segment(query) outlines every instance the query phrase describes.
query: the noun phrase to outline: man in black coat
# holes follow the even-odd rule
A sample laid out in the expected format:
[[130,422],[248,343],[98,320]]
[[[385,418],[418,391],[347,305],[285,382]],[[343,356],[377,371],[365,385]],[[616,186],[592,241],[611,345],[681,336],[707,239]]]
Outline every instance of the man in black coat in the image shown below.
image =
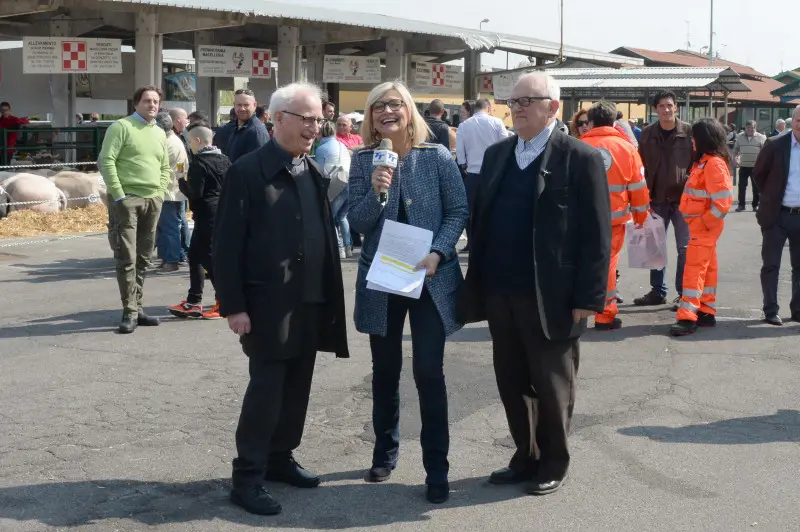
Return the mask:
[[230,159],[234,164],[238,158],[263,146],[269,139],[269,135],[264,124],[256,115],[257,103],[253,91],[246,89],[241,89],[236,91],[234,99],[236,118],[235,126],[226,133],[230,135],[226,141],[223,151]]
[[459,295],[459,313],[464,322],[488,321],[493,341],[493,359],[498,387],[516,449],[509,466],[492,473],[489,481],[496,484],[528,482],[527,493],[541,495],[558,490],[566,476],[570,458],[567,441],[574,403],[579,359],[579,336],[585,331],[587,316],[603,310],[611,246],[610,201],[603,159],[597,150],[557,130],[555,116],[559,107],[560,90],[552,78],[538,72],[520,77],[508,101],[517,135],[490,146],[484,157],[472,218],[471,249],[466,280]]
[[326,192],[330,181],[315,162],[307,156],[322,122],[321,95],[316,85],[294,84],[279,88],[272,96],[270,111],[275,123],[274,139],[261,148],[242,157],[228,170],[219,202],[214,240],[215,280],[221,315],[227,318],[230,329],[239,336],[243,351],[249,358],[250,381],[244,397],[236,435],[237,457],[233,462],[232,501],[252,513],[268,515],[281,512],[281,507],[262,486],[265,479],[304,488],[315,488],[321,480],[297,464],[292,453],[299,446],[303,430],[317,351],[334,352],[337,357],[348,358],[344,297],[337,240]]
[[437,143],[442,145],[449,150],[451,149],[450,142],[450,127],[441,119],[445,113],[445,108],[443,102],[438,99],[433,99],[429,105],[429,113],[425,120],[432,133],[432,137],[428,140],[433,143]]
[[788,125],[791,130],[779,136],[770,138],[759,153],[751,176],[761,192],[761,197],[756,216],[762,231],[762,260],[761,279],[763,299],[764,322],[780,327],[783,323],[779,314],[778,291],[779,274],[784,246],[788,239],[792,268],[792,295],[790,303],[791,318],[795,321],[800,321],[800,259],[800,106],[797,106]]

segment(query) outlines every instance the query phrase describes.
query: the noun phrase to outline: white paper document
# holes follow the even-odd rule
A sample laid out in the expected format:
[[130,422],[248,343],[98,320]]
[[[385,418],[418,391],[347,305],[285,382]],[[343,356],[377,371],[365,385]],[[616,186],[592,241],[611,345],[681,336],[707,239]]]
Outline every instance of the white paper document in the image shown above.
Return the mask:
[[433,236],[432,231],[389,220],[385,220],[378,248],[367,275],[367,288],[418,299],[421,294],[426,274],[425,270],[415,271],[416,266],[430,253]]

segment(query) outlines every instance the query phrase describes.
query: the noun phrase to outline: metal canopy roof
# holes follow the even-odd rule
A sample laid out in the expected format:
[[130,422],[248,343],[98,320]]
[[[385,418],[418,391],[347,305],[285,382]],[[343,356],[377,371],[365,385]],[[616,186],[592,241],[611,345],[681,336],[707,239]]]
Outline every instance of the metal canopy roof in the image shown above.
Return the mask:
[[[558,55],[559,44],[521,36],[503,35],[495,33],[384,15],[344,11],[323,7],[275,2],[267,0],[227,0],[223,2],[216,0],[100,0],[104,2],[126,3],[138,5],[149,5],[234,13],[254,16],[321,23],[329,23],[407,33],[455,38],[463,42],[467,48],[478,51],[492,51],[500,49],[525,55]],[[575,47],[565,46],[564,51],[566,57],[600,62],[615,65],[642,65],[644,61],[640,59]]]
[[624,97],[641,97],[646,89],[668,88],[674,90],[696,91],[709,90],[716,92],[747,92],[751,89],[742,82],[739,75],[729,68],[715,67],[681,67],[657,68],[643,67],[644,68],[600,69],[585,69],[579,68],[549,69],[543,70],[555,78],[565,95],[579,97],[603,97],[607,98]]

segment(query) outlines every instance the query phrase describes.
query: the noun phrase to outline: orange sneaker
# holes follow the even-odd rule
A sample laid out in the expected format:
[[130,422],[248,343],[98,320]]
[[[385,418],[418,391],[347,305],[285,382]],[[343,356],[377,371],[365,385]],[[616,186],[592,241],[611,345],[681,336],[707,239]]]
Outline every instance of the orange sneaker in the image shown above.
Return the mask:
[[207,311],[202,313],[202,318],[208,320],[220,319],[221,317],[219,310],[219,302],[216,302],[212,308]]
[[194,318],[202,317],[203,313],[202,305],[189,303],[185,300],[178,304],[168,307],[168,311],[173,315],[180,318],[196,317]]

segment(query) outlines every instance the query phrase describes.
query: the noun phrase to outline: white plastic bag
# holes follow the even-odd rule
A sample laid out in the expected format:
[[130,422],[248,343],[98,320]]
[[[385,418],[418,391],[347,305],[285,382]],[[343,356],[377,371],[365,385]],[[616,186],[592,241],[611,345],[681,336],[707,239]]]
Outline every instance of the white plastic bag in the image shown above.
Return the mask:
[[632,221],[628,223],[626,229],[626,243],[629,267],[645,269],[663,269],[667,263],[666,230],[662,218],[651,212],[642,227],[638,228]]

